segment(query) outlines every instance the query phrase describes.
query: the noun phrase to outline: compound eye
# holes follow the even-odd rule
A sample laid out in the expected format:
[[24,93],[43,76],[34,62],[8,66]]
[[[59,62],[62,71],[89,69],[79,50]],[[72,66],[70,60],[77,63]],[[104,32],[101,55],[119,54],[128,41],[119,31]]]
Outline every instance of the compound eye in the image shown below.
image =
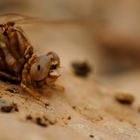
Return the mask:
[[48,57],[44,55],[45,56],[42,56],[38,57],[36,61],[35,60],[35,64],[34,62],[31,67],[30,72],[31,79],[35,81],[39,81],[45,79],[48,75],[51,65],[51,61]]

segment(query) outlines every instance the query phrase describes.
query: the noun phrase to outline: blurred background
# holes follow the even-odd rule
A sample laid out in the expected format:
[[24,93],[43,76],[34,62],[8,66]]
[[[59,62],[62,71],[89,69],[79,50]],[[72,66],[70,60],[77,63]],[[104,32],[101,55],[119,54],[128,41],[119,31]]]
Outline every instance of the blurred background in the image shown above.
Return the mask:
[[32,30],[29,35],[30,41],[31,39],[33,45],[39,47],[36,47],[36,51],[40,53],[44,52],[46,49],[55,50],[60,53],[63,59],[63,64],[65,67],[70,66],[69,62],[70,63],[74,60],[85,60],[89,62],[93,66],[95,71],[94,76],[104,81],[114,81],[114,83],[122,83],[130,81],[130,86],[134,80],[139,80],[140,56],[140,13],[140,2],[136,0],[116,0],[118,1],[110,0],[86,0],[39,0],[41,1],[27,0],[22,1],[16,0],[0,0],[0,14],[11,13],[16,13],[33,17],[38,17],[46,21],[44,25],[35,22],[35,21],[31,23],[30,29]]

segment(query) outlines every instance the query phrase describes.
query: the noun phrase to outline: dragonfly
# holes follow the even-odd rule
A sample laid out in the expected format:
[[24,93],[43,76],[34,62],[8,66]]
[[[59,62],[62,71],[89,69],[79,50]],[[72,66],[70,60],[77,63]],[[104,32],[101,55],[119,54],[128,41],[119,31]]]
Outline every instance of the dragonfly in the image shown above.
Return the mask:
[[34,86],[36,88],[40,88],[45,85],[47,86],[52,85],[54,85],[55,81],[60,77],[62,73],[60,72],[61,66],[60,62],[60,58],[57,53],[52,51],[48,52],[45,54],[38,56],[34,53],[34,48],[32,44],[28,39],[25,34],[24,31],[20,25],[24,24],[28,24],[32,22],[47,23],[49,22],[47,21],[43,21],[42,19],[36,18],[32,18],[30,17],[17,14],[7,14],[3,15],[0,15],[0,78],[5,79],[12,81],[16,81],[21,87],[26,92],[31,95],[38,100],[42,102],[40,98],[40,95],[34,90]]

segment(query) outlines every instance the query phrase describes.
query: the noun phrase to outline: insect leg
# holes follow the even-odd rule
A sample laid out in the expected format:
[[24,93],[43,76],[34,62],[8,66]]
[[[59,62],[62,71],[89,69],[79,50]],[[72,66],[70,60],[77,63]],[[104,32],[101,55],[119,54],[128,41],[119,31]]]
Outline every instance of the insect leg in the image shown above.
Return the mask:
[[28,80],[28,76],[30,72],[30,68],[33,62],[37,57],[38,56],[33,55],[35,56],[32,56],[29,60],[24,66],[23,70],[22,71],[22,79],[21,83],[25,84],[26,85]]
[[0,71],[0,77],[3,78],[4,78],[15,81],[20,81],[20,78],[18,77],[13,76],[9,74],[2,71]]
[[28,64],[27,62],[24,66],[24,68],[22,72],[22,80],[20,85],[23,89],[25,91],[32,96],[38,100],[42,102],[40,99],[40,98],[39,94],[38,94],[28,87],[27,86],[28,78],[27,80],[29,72],[30,68],[30,67],[32,63],[36,58],[36,56],[32,56],[30,60],[29,58]]
[[24,91],[25,91],[36,99],[40,101],[41,101],[40,98],[40,96],[35,92],[24,84],[22,82],[20,85]]

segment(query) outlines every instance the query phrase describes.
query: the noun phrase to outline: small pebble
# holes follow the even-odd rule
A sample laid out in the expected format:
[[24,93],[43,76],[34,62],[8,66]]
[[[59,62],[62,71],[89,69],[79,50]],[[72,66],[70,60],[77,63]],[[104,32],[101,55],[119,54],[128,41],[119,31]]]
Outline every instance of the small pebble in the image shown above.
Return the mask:
[[87,77],[90,72],[91,72],[91,68],[87,62],[73,62],[72,65],[74,72],[77,76],[86,77]]
[[89,137],[94,138],[94,135],[89,135]]
[[19,111],[17,107],[17,104],[13,103],[12,105],[5,105],[1,106],[1,112],[9,113],[15,111]]
[[2,106],[1,109],[2,112],[9,113],[13,110],[13,106]]
[[73,109],[76,109],[76,106],[72,106]]
[[47,127],[47,124],[43,122],[41,118],[39,117],[36,118],[36,123],[41,126],[43,127]]
[[45,107],[47,107],[51,105],[49,103],[45,103]]
[[12,87],[13,88],[9,88],[5,90],[8,91],[12,93],[19,94],[19,92],[18,88]]
[[31,115],[27,115],[26,118],[28,120],[32,120],[32,116]]
[[66,119],[71,120],[71,116],[70,116]]
[[118,102],[122,104],[131,105],[134,101],[135,99],[133,95],[126,93],[117,93],[115,96],[115,98]]

